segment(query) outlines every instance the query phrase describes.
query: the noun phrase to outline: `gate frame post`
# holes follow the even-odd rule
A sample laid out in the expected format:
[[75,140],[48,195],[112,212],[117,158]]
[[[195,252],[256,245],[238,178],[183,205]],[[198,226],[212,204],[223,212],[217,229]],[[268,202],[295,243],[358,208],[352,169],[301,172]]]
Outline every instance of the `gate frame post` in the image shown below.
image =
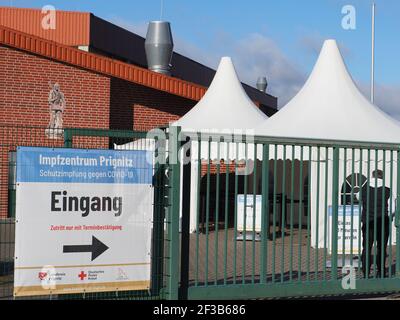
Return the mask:
[[[180,264],[181,262],[180,273],[179,300],[187,300],[188,298],[189,277],[190,237],[190,218],[191,182],[192,151],[192,144],[190,138],[186,137],[185,141],[181,140],[183,155],[190,157],[190,161],[181,164],[182,172],[182,189],[183,191],[181,196],[182,214],[181,227]],[[190,148],[186,149],[187,144]]]
[[179,149],[180,145],[179,142],[179,138],[181,130],[181,127],[170,126],[168,136],[168,154],[169,190],[168,230],[168,241],[169,245],[168,249],[169,255],[167,266],[168,266],[168,273],[169,277],[167,281],[167,291],[166,298],[169,300],[177,300],[179,296],[179,279],[180,273],[179,269],[180,255],[180,240],[179,231],[180,209],[180,172]]
[[400,170],[399,172],[400,164],[400,150],[397,150],[397,165],[396,172],[397,178],[396,176],[397,182],[396,192],[395,211],[395,217],[396,239],[396,264],[395,271],[396,277],[400,277],[400,244],[399,246],[400,238]]
[[64,131],[64,148],[72,148],[73,140],[72,129],[68,128],[65,128]]
[[332,179],[333,179],[332,192],[332,240],[331,238],[332,244],[331,265],[332,271],[332,280],[338,280],[338,269],[337,265],[338,255],[337,248],[338,250],[338,236],[337,232],[338,228],[338,214],[339,204],[338,200],[339,190],[339,152],[340,148],[337,146],[333,146],[333,172]]

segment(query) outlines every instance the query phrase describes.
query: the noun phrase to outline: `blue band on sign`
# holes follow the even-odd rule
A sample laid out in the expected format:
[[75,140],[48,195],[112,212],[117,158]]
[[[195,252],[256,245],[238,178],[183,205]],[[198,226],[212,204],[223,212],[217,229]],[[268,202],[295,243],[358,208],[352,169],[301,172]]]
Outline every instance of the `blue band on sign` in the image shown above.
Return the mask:
[[[359,216],[360,210],[359,211],[359,206],[360,205],[356,204],[352,206],[350,205],[344,205],[338,206],[338,215],[339,217],[344,215],[347,216],[351,216],[353,213],[353,216]],[[329,216],[332,216],[333,214],[332,206],[329,206],[328,208],[328,212]]]
[[17,182],[78,183],[101,183],[124,184],[152,184],[153,166],[152,167],[153,152],[149,151],[136,150],[125,151],[103,150],[55,148],[17,147]]

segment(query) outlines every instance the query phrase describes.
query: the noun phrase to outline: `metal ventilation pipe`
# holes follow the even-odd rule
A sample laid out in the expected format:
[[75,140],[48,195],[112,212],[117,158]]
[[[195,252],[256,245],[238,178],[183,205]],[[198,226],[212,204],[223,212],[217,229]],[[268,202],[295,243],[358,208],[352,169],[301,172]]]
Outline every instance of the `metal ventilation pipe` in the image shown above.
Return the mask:
[[169,22],[161,21],[153,21],[149,23],[145,43],[145,48],[148,67],[152,71],[168,75],[170,75],[171,63],[172,56],[173,50],[173,41],[171,29]]
[[265,93],[267,88],[267,84],[268,85],[266,77],[259,77],[257,80],[257,81],[256,85],[258,90]]

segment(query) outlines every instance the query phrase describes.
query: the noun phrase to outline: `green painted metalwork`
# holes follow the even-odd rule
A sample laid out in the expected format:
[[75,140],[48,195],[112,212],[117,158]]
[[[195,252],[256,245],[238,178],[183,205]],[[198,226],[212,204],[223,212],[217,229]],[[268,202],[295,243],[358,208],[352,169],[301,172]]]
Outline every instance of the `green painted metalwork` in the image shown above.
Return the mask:
[[[238,176],[237,171],[238,173],[239,152],[238,149],[239,143],[236,143],[235,148],[236,146],[236,160],[234,166],[235,177],[234,202],[234,237],[233,239],[234,245],[233,270],[233,274],[236,275],[236,274],[237,268],[237,214],[238,210],[237,206],[238,186]],[[232,283],[236,284],[236,276],[235,276]]]
[[205,281],[206,285],[208,284],[209,274],[209,229],[210,207],[210,179],[211,161],[210,157],[211,153],[211,140],[209,140],[208,143],[208,150],[207,169],[206,180],[207,178],[206,185],[206,218],[206,246],[205,251],[206,249],[205,257],[206,255],[205,264]]
[[[397,166],[396,170],[397,176],[396,174],[397,182],[397,186],[396,191],[397,189],[396,200],[395,217],[396,237],[396,243],[399,244],[400,242],[400,202],[399,204],[400,198],[400,169],[399,171],[400,165],[400,152],[398,149],[396,153],[397,159]],[[400,277],[400,245],[396,245],[396,277]]]
[[293,279],[293,249],[294,245],[293,241],[294,235],[293,237],[294,229],[294,191],[295,183],[294,179],[295,163],[294,158],[295,160],[295,147],[294,145],[290,147],[292,147],[291,162],[291,186],[290,207],[290,246],[289,255],[290,259],[289,266],[289,278],[291,282]]
[[[370,186],[370,177],[371,171],[370,173],[371,166],[370,161],[371,163],[370,153],[370,149],[368,149],[367,157],[368,161],[367,168],[367,186],[369,186]],[[370,256],[370,251],[369,246],[367,246],[366,255],[366,271],[365,278],[369,277],[370,270],[371,271],[369,266],[370,260],[369,262]],[[370,235],[369,228],[370,220],[368,217],[366,220],[366,243],[369,243],[369,239]],[[369,214],[370,210],[370,188],[368,187],[367,190],[367,211]]]
[[266,282],[267,264],[268,247],[267,242],[269,235],[269,182],[269,145],[265,144],[263,147],[262,177],[262,192],[261,229],[261,252],[260,275],[260,283],[263,284]]
[[271,284],[263,284],[231,285],[223,286],[193,287],[189,288],[188,298],[194,300],[222,300],[245,299],[256,299],[260,297],[274,299],[282,298],[317,297],[345,296],[354,295],[354,298],[361,294],[375,294],[381,292],[385,292],[390,293],[399,291],[400,283],[400,279],[380,279],[358,280],[356,289],[351,291],[343,289],[341,281],[325,281],[322,286],[320,281],[301,282],[283,283],[285,284],[278,283],[272,286]]
[[[388,256],[389,266],[393,265],[392,264],[392,252],[393,248],[392,241],[392,219],[391,217],[388,222],[388,226],[389,238],[389,250]],[[393,151],[390,151],[390,183],[389,187],[392,193],[393,187]],[[392,199],[390,199],[389,208],[389,213],[392,218],[393,211],[393,203]],[[392,276],[392,269],[390,266],[388,273],[388,277],[391,278]]]
[[282,246],[281,244],[282,249],[280,269],[281,269],[281,282],[284,282],[284,270],[285,252],[284,254],[285,246],[285,242],[286,214],[286,149],[287,145],[283,146],[283,160],[282,181],[282,207],[281,212],[282,210],[281,221],[281,228]]
[[[228,248],[228,228],[229,216],[228,218],[229,210],[229,176],[230,174],[229,159],[227,159],[225,183],[225,217],[224,222],[225,220],[224,227],[224,285],[228,284],[227,283],[227,274]],[[229,154],[229,143],[227,146],[227,154]]]
[[299,223],[298,244],[298,278],[300,282],[301,280],[301,273],[302,267],[301,269],[302,243],[302,219],[304,200],[304,196],[303,175],[303,161],[304,153],[303,146],[300,146],[300,162],[299,193],[300,202],[299,205]]
[[277,183],[276,179],[277,175],[277,145],[274,145],[274,171],[273,175],[274,179],[273,202],[273,229],[272,242],[273,240],[272,247],[272,271],[271,269],[272,275],[272,283],[276,282],[275,281],[275,271],[276,263],[275,265],[276,249],[276,218],[277,214],[276,210],[277,198],[276,190],[277,192]]
[[[257,149],[258,145],[256,144],[254,149],[253,160],[254,158],[253,165],[254,169],[253,182],[253,217],[256,217],[256,204],[257,182]],[[256,220],[257,219],[253,218],[252,231],[252,278],[251,280],[254,285],[255,281],[255,254],[256,249],[255,245],[256,237],[256,233],[255,229],[256,225]]]
[[[378,180],[377,179],[373,179],[375,180],[374,185],[374,229],[373,234],[374,232],[373,238],[373,242],[375,245],[375,250],[373,258],[374,270],[374,278],[376,278],[377,274],[377,257],[378,253],[377,248],[378,247],[377,242],[377,227],[378,201],[377,202],[378,196],[377,184]],[[378,169],[378,150],[375,150],[375,164],[374,171]]]
[[315,224],[316,228],[315,245],[316,251],[315,249],[314,267],[315,271],[314,272],[314,277],[317,278],[318,276],[318,267],[319,249],[318,251],[319,245],[319,228],[320,200],[320,164],[321,164],[320,160],[321,150],[320,152],[320,147],[317,147],[317,185],[316,204],[315,202],[316,208]]
[[[198,171],[197,212],[191,217],[196,219],[196,235],[184,235],[191,240],[189,259],[195,267],[189,273],[188,298],[193,299],[238,299],[291,297],[352,294],[376,292],[400,291],[400,246],[392,247],[392,232],[389,233],[389,264],[395,263],[396,273],[390,268],[386,278],[381,268],[381,277],[369,279],[357,277],[356,290],[345,291],[341,286],[340,263],[345,264],[345,230],[338,231],[338,214],[340,201],[351,208],[350,229],[353,229],[354,207],[358,206],[361,214],[363,198],[369,207],[369,197],[377,198],[377,194],[365,195],[360,190],[358,203],[354,199],[355,190],[347,191],[338,184],[347,181],[353,186],[356,179],[359,183],[363,169],[363,161],[367,163],[367,183],[370,184],[371,166],[377,168],[378,158],[386,162],[386,151],[390,152],[390,172],[382,184],[397,185],[397,199],[400,199],[399,157],[399,145],[361,142],[262,137],[256,137],[252,144],[255,153],[248,151],[250,144],[242,137],[233,136],[235,143],[227,145],[227,155],[231,146],[236,146],[236,156],[232,159],[225,159],[225,180],[221,162],[222,144],[231,139],[217,140],[215,134],[205,137],[195,134],[199,147],[194,156]],[[155,176],[160,193],[155,194],[154,218],[163,224],[154,225],[152,258],[166,265],[151,269],[152,288],[149,294],[152,298],[178,299],[181,249],[179,229],[181,165],[173,160],[178,158],[178,131],[171,127],[168,134],[169,142],[169,156],[167,165],[155,165]],[[82,137],[102,138],[106,149],[117,138],[124,142],[146,137],[146,132],[135,132],[115,130],[65,129],[64,134],[64,147],[75,147]],[[244,221],[245,233],[251,209],[253,215],[251,241],[237,241],[238,194],[244,194],[245,208]],[[256,162],[260,148],[262,153],[261,171],[255,164],[252,175],[239,176],[238,171],[243,171],[239,159],[239,144],[243,144],[247,169],[249,152]],[[260,193],[262,198],[261,209],[261,240],[256,242],[256,198]],[[146,298],[145,293],[114,293],[99,295],[86,295],[95,298],[113,298],[122,295],[127,298]],[[390,202],[390,212],[395,211],[396,241],[400,240],[400,214],[398,204],[394,209]],[[206,165],[201,163],[201,141],[208,141],[208,157]],[[219,141],[217,147],[217,165],[211,163],[211,142]],[[374,235],[369,234],[367,225],[367,238],[389,229],[393,232],[392,225],[382,225],[379,231],[375,222]],[[327,253],[328,241],[331,246],[331,268],[327,267]],[[166,224],[166,239],[164,239],[163,213],[167,207]],[[350,242],[350,261],[353,265],[353,238]],[[331,205],[333,224],[328,224],[328,210]],[[253,207],[249,209],[247,195],[253,197]],[[160,179],[166,169],[169,175],[167,180]],[[358,248],[363,247],[359,230]],[[364,161],[362,152],[368,152],[368,159]],[[338,258],[338,247],[343,249],[343,254]],[[323,236],[323,248],[317,249]],[[360,159],[356,161],[356,155],[360,150]],[[357,224],[361,231],[361,218]],[[342,235],[342,241],[338,241],[338,235]],[[360,262],[361,254],[359,249],[358,256]],[[375,158],[371,160],[371,151]],[[374,265],[377,258],[374,254]],[[308,183],[305,187],[306,176]]]
[[311,181],[312,177],[311,170],[312,148],[310,145],[308,148],[308,154],[309,158],[308,165],[308,201],[307,222],[307,253],[306,257],[307,261],[307,269],[306,273],[307,277],[307,281],[310,281],[310,273],[311,257],[310,253],[311,249],[311,197]]
[[174,300],[178,299],[179,282],[180,276],[179,270],[180,252],[180,239],[179,235],[180,213],[180,165],[178,157],[178,153],[180,148],[179,138],[181,127],[170,127],[169,134],[168,147],[169,159],[168,163],[170,195],[168,200],[170,200],[168,214],[168,240],[169,246],[168,267],[167,294],[167,300]]
[[[243,235],[242,246],[242,283],[245,283],[246,269],[246,244],[247,236],[246,232],[247,208],[247,204],[248,182],[248,174],[244,174],[244,203],[243,226],[242,237]],[[246,144],[245,147],[245,164],[246,166],[245,171],[249,170],[248,169],[248,144]]]
[[338,208],[339,182],[339,154],[340,150],[339,147],[333,147],[333,160],[332,193],[332,228],[331,232],[332,236],[332,255],[331,253],[332,261],[332,280],[338,280],[338,268],[337,264],[338,256],[338,212],[339,206]]
[[217,284],[218,278],[218,258],[219,256],[218,251],[218,247],[219,243],[218,242],[219,220],[219,210],[220,182],[220,143],[218,143],[217,152],[217,163],[216,168],[217,166],[216,172],[217,170],[216,177],[216,199],[215,220],[215,231],[214,248],[215,246],[214,262],[215,284]]
[[327,278],[327,244],[328,236],[327,238],[328,230],[328,190],[329,168],[329,148],[325,148],[325,181],[324,190],[325,188],[324,207],[324,244],[323,265],[323,279],[326,280]]
[[[342,266],[344,266],[346,261],[345,258],[345,242],[346,236],[345,232],[346,228],[345,222],[346,218],[346,214],[347,213],[343,212],[342,233]],[[344,151],[343,166],[343,181],[345,182],[347,178],[347,147],[342,150]],[[346,192],[343,192],[342,206],[346,206],[347,205]]]
[[[358,262],[360,263],[362,259],[361,258],[361,252],[362,244],[361,240],[362,234],[361,216],[362,212],[362,205],[363,193],[363,189],[361,186],[359,193],[359,201],[358,208],[359,212],[358,235]],[[359,172],[359,181],[362,181],[363,171],[363,151],[362,149],[360,153]]]
[[201,187],[201,155],[201,140],[197,140],[198,144],[198,151],[197,158],[198,166],[197,189],[198,191],[196,197],[197,195],[197,203],[196,224],[196,248],[195,277],[195,286],[197,286],[199,281],[199,235],[200,231],[199,222],[201,212],[200,211],[200,203],[201,195],[200,197]]

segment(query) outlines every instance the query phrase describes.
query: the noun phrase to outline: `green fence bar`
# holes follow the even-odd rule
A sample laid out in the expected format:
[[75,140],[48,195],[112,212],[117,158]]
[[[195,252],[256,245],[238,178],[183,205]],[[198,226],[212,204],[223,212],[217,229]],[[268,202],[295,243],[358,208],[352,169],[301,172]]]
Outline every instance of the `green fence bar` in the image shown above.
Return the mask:
[[[362,262],[362,255],[361,257],[362,249],[362,244],[361,240],[362,234],[362,227],[361,223],[362,211],[363,189],[362,186],[364,185],[360,186],[359,196],[358,207],[359,213],[358,234],[358,269],[361,270],[360,266]],[[362,181],[363,173],[363,155],[364,151],[363,149],[359,149],[360,154],[359,171],[359,181]]]
[[205,259],[205,285],[208,285],[209,274],[209,234],[210,212],[210,180],[211,158],[211,142],[209,138],[208,142],[208,146],[207,169],[206,180],[207,178],[206,185],[206,210],[205,208],[206,214],[206,227],[205,225],[206,230]]
[[255,248],[256,236],[255,226],[256,218],[256,207],[257,201],[256,203],[257,185],[257,144],[254,144],[253,165],[253,215],[252,236],[252,284],[256,283],[255,282],[255,267],[256,263],[255,260],[255,256],[256,246]]
[[[380,272],[381,277],[385,277],[386,254],[387,248],[387,243],[384,241],[385,237],[385,223],[387,215],[385,211],[385,205],[383,205],[381,211],[381,256],[377,258],[380,259],[381,263],[381,269],[377,271]],[[384,171],[383,178],[382,199],[386,199],[386,190],[385,185],[386,187],[385,181],[386,171]],[[386,162],[386,152],[383,152],[383,170],[385,170]],[[376,254],[379,254],[379,250],[378,253]]]
[[329,220],[328,213],[328,188],[329,166],[329,148],[325,147],[325,183],[324,187],[325,191],[324,200],[324,243],[323,264],[323,279],[326,280],[327,278],[327,251],[328,229],[328,218]]
[[200,220],[201,210],[200,206],[201,202],[200,203],[201,197],[201,178],[202,174],[201,171],[202,166],[201,151],[201,146],[202,144],[200,139],[196,141],[198,141],[198,146],[197,163],[198,167],[197,186],[197,204],[196,225],[196,237],[195,266],[195,286],[198,286],[199,280],[199,248]]
[[169,136],[169,145],[168,149],[169,157],[168,168],[170,175],[169,184],[170,182],[170,194],[169,198],[170,204],[168,212],[168,218],[169,226],[168,230],[169,250],[168,271],[169,277],[167,281],[167,300],[174,300],[178,299],[178,292],[180,275],[179,271],[180,251],[179,223],[180,213],[180,165],[178,160],[179,158],[179,142],[178,138],[180,133],[180,127],[170,127]]
[[[374,181],[374,188],[375,186],[374,193],[374,227],[373,234],[374,232],[373,239],[373,244],[375,247],[373,259],[374,269],[374,278],[376,278],[377,274],[377,257],[378,253],[377,234],[377,226],[378,220],[377,222],[378,206],[377,208],[378,200],[377,202],[378,196],[376,173],[375,172]],[[375,167],[374,171],[378,170],[378,150],[375,150]]]
[[268,246],[267,241],[269,238],[269,206],[270,208],[269,201],[269,147],[268,143],[263,145],[262,168],[262,185],[261,187],[262,191],[262,195],[261,226],[261,250],[260,273],[260,283],[264,284],[266,281],[267,266]]
[[332,188],[332,228],[331,232],[332,236],[331,240],[332,242],[332,252],[331,256],[332,262],[331,261],[332,276],[332,280],[338,280],[338,268],[337,264],[338,260],[338,215],[339,204],[338,202],[339,194],[339,156],[340,148],[335,146],[333,149],[333,165]]
[[398,245],[400,242],[400,202],[399,204],[400,198],[400,169],[399,171],[400,165],[400,150],[397,150],[396,154],[397,158],[396,176],[397,180],[396,197],[395,219],[396,233],[396,277],[400,277],[400,245]]
[[316,219],[315,223],[316,229],[315,250],[314,267],[315,271],[314,274],[314,278],[317,279],[318,277],[319,249],[319,217],[320,211],[319,213],[320,195],[320,158],[321,154],[320,147],[317,147],[317,183],[316,204],[316,215],[315,219]]
[[350,232],[351,230],[350,237],[350,263],[352,267],[353,265],[353,237],[354,217],[354,187],[353,189],[354,184],[355,166],[355,151],[353,147],[351,150],[352,159],[351,162],[351,187],[352,185],[351,192],[351,213]]
[[393,199],[394,195],[393,190],[393,151],[390,151],[390,183],[389,187],[391,191],[391,194],[389,206],[389,211],[390,217],[388,222],[389,242],[388,258],[389,264],[388,277],[391,278],[392,276],[392,252],[393,248],[392,243],[392,216],[394,208],[393,207]]
[[282,185],[282,194],[281,207],[282,205],[281,212],[282,210],[281,217],[281,232],[282,242],[281,247],[282,249],[280,262],[281,272],[281,282],[285,281],[284,280],[284,264],[285,258],[284,254],[285,242],[286,212],[286,149],[287,145],[283,145],[283,156]]
[[228,284],[227,283],[227,271],[228,265],[227,261],[228,255],[228,223],[229,215],[228,217],[229,209],[229,184],[230,168],[229,147],[230,143],[226,144],[227,149],[225,162],[226,166],[225,165],[226,170],[225,189],[225,217],[224,222],[225,220],[224,227],[224,285]]
[[[347,205],[346,192],[343,192],[342,203],[343,206],[342,219],[342,266],[345,266],[345,240],[346,236],[345,233],[346,227],[345,222],[346,218],[346,214],[345,210]],[[342,150],[344,151],[343,166],[343,181],[345,182],[347,178],[347,171],[347,147]]]
[[311,258],[310,260],[311,240],[311,180],[312,176],[311,173],[312,151],[312,147],[308,147],[309,155],[308,153],[309,158],[308,165],[308,197],[307,228],[307,252],[306,256],[307,264],[307,269],[306,273],[307,277],[307,281],[310,281],[310,264]]
[[236,149],[236,156],[234,168],[235,176],[234,174],[235,179],[234,194],[234,233],[233,244],[234,248],[233,257],[233,283],[236,284],[237,279],[237,272],[236,274],[237,268],[237,214],[238,210],[237,206],[238,184],[238,167],[239,155],[238,151],[239,147],[239,143],[235,143]]
[[370,187],[369,189],[370,183],[370,177],[371,171],[370,173],[371,166],[370,149],[368,149],[367,155],[368,159],[367,170],[367,196],[367,208],[366,213],[367,211],[368,215],[366,218],[366,234],[365,241],[363,241],[366,245],[366,251],[365,249],[366,254],[365,261],[362,262],[363,263],[365,262],[365,273],[364,277],[369,279],[370,267],[370,249],[368,244],[369,242],[369,237],[371,236],[369,230],[370,221],[369,217],[370,207]]
[[273,201],[273,225],[272,246],[272,283],[276,282],[275,281],[275,270],[276,264],[275,266],[276,250],[276,218],[277,212],[276,208],[277,198],[277,183],[276,179],[277,175],[277,151],[278,145],[274,144],[274,175],[273,173],[274,180]]
[[300,146],[300,168],[299,191],[300,195],[299,196],[300,201],[299,202],[299,223],[298,244],[298,281],[302,282],[301,274],[302,266],[302,262],[301,258],[302,254],[302,230],[303,228],[302,223],[302,219],[304,202],[304,189],[303,168],[303,156],[304,149],[303,151],[304,146]]
[[246,248],[247,242],[246,244],[247,236],[246,230],[247,210],[247,204],[248,182],[248,172],[247,174],[248,166],[248,146],[249,145],[245,144],[245,166],[246,166],[244,174],[244,204],[243,225],[243,229],[242,234],[243,238],[242,247],[242,281],[243,285],[245,283],[246,269]]
[[291,282],[293,279],[293,248],[294,244],[293,241],[294,225],[293,227],[294,219],[294,190],[295,182],[294,178],[295,168],[295,147],[296,146],[292,145],[291,166],[291,184],[290,215],[290,250],[289,254],[290,258],[289,267],[289,278]]
[[215,224],[214,222],[215,228],[215,236],[214,247],[215,251],[214,258],[214,269],[215,277],[214,284],[216,285],[218,281],[218,255],[219,257],[218,250],[218,243],[219,221],[219,208],[220,186],[220,144],[221,142],[219,140],[217,149],[216,182],[216,196],[215,217]]

